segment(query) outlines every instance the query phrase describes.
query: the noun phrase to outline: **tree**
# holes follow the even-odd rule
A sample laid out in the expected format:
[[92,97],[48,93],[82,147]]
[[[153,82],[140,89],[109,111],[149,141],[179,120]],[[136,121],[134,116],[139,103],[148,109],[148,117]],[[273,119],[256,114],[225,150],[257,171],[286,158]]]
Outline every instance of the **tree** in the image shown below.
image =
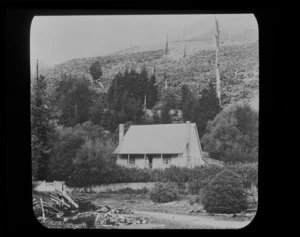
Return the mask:
[[258,157],[258,113],[251,108],[249,104],[244,104],[240,105],[235,105],[220,113],[211,121],[207,124],[207,133],[204,135],[202,140],[205,150],[209,152],[213,158],[219,159],[228,162],[256,162]]
[[93,124],[95,124],[100,125],[103,117],[104,110],[108,108],[108,105],[106,99],[106,95],[101,93],[97,95],[96,98],[93,99],[93,102],[90,108],[89,109],[89,117]]
[[98,183],[106,179],[111,175],[111,171],[115,166],[115,160],[112,156],[112,153],[116,146],[113,145],[111,137],[105,137],[101,136],[95,141],[87,141],[77,153],[75,158],[73,162],[73,167],[72,176],[69,182],[70,186],[87,186]]
[[209,183],[203,195],[203,202],[204,208],[207,212],[212,213],[218,213],[235,214],[245,210],[248,208],[247,202],[247,198],[244,191],[242,183],[238,174],[229,169],[225,169],[216,175]]
[[221,111],[221,106],[220,108],[218,97],[217,99],[216,91],[213,84],[210,82],[208,86],[203,89],[200,93],[201,97],[194,103],[193,102],[193,106],[191,114],[191,121],[196,122],[197,127],[200,139],[205,133],[208,120],[213,120],[216,115]]
[[100,62],[98,61],[96,61],[90,66],[89,71],[93,79],[93,82],[99,82],[100,77],[102,76],[102,72]]
[[125,107],[126,114],[128,115],[128,119],[125,121],[124,122],[128,121],[132,121],[139,124],[140,123],[142,119],[143,111],[142,103],[137,99],[135,99],[131,97],[127,101],[127,103]]
[[163,105],[167,106],[171,109],[178,109],[182,106],[180,106],[181,102],[181,98],[179,88],[171,87],[169,87],[163,94],[161,100]]
[[37,76],[36,80],[34,83],[32,88],[31,99],[31,137],[32,159],[32,175],[34,179],[39,180],[44,180],[48,178],[48,171],[49,153],[51,150],[51,144],[50,144],[54,129],[54,125],[53,121],[54,117],[54,110],[49,96],[47,93],[47,84],[44,76]]
[[59,123],[65,126],[73,126],[78,123],[82,123],[89,120],[89,110],[93,103],[93,92],[90,88],[90,84],[86,77],[79,77],[70,75],[60,82],[58,87],[56,91],[56,99],[58,108],[61,110],[61,114],[59,118]]
[[83,132],[76,131],[72,128],[67,128],[60,131],[58,129],[57,141],[55,142],[53,150],[51,154],[50,162],[49,167],[51,171],[51,178],[54,180],[62,180],[67,182],[71,177],[73,168],[72,164],[77,152],[78,152],[85,141],[84,137]]
[[180,108],[180,104],[181,100],[180,95],[179,96],[176,88],[170,88],[164,92],[162,99],[162,103],[161,118],[161,123],[165,124],[170,123],[172,122],[172,118],[170,115],[170,110]]
[[170,112],[170,107],[166,105],[165,104],[162,108],[161,113],[161,123],[164,124],[168,124],[172,122],[172,119],[169,112]]
[[195,100],[194,96],[186,84],[182,86],[182,91],[181,89],[182,95],[180,106],[181,111],[182,109],[183,117],[184,121],[191,121],[192,119],[192,114],[194,106],[195,102],[196,104],[196,98]]
[[215,18],[216,31],[215,38],[216,57],[216,64],[215,68],[216,74],[216,86],[217,96],[219,101],[220,107],[221,105],[221,89],[220,72],[219,53],[220,47],[219,49],[220,35],[219,22],[217,18]]
[[105,109],[103,113],[103,116],[101,120],[100,126],[109,131],[112,132],[115,130],[119,123],[119,118],[118,113],[117,113],[113,110]]
[[113,80],[108,92],[108,103],[109,107],[117,116],[117,121],[124,123],[128,121],[139,123],[142,121],[143,111],[143,104],[146,95],[148,99],[147,102],[147,106],[151,106],[154,105],[157,99],[157,86],[155,86],[155,77],[153,77],[149,80],[148,73],[144,65],[140,73],[137,73],[134,69],[130,72],[126,69],[124,73],[118,73]]
[[148,83],[147,94],[147,108],[151,109],[156,103],[158,96],[158,86],[156,84],[156,78],[154,74],[153,74],[150,79]]

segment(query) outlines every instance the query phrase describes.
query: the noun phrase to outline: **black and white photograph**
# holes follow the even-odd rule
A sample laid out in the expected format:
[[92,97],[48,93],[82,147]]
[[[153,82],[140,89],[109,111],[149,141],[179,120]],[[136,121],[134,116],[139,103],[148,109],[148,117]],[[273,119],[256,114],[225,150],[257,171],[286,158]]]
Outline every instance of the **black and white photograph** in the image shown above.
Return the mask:
[[259,68],[259,26],[254,14],[232,14],[219,14],[69,15],[35,16],[31,22],[30,35],[30,111],[31,133],[32,197],[33,212],[38,222],[49,229],[240,229],[249,225],[255,217],[258,204]]

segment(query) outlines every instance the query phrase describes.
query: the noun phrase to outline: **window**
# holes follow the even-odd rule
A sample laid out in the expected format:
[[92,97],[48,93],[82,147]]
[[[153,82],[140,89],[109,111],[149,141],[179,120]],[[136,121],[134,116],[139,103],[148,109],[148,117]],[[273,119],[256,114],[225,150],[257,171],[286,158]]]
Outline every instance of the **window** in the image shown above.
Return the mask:
[[133,157],[129,157],[129,164],[135,164],[135,158]]
[[163,164],[170,164],[171,162],[171,157],[164,157],[163,160]]

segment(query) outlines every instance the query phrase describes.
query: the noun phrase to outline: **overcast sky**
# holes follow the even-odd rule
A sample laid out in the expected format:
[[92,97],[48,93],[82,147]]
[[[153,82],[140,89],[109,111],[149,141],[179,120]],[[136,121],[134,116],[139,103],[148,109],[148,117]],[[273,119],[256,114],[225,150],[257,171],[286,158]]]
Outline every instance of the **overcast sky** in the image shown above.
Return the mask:
[[[219,15],[122,15],[110,16],[44,16],[34,17],[31,27],[30,51],[32,64],[33,66],[37,59],[44,64],[50,66],[61,63],[70,59],[97,56],[103,56],[132,46],[152,44],[165,42],[167,34],[170,40],[187,27],[207,16],[211,17],[213,25],[213,16],[221,16]],[[224,20],[229,20],[229,25],[233,25],[237,23],[235,18],[231,18],[230,15],[225,16]],[[253,14],[250,18],[254,19]]]
[[128,16],[125,15],[121,16],[47,16],[35,17],[32,22],[31,29],[31,62],[37,59],[50,66],[75,58],[95,56],[101,56],[136,45],[145,45],[165,41],[167,35],[171,37],[179,33],[185,26],[189,25],[198,20],[201,19],[201,15],[156,15]]

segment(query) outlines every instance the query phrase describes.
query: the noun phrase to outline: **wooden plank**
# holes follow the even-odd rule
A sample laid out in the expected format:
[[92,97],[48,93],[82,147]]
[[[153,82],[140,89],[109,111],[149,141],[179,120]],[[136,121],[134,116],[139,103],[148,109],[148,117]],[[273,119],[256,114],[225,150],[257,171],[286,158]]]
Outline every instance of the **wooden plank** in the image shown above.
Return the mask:
[[44,203],[44,207],[45,207],[49,208],[58,212],[62,212],[61,211],[51,206],[46,204],[47,203]]
[[51,197],[51,200],[53,200],[57,202],[59,204],[65,205],[66,206],[70,208],[71,208],[71,206],[64,202],[58,199],[55,199]]
[[42,215],[44,221],[45,220],[45,216],[43,202],[41,197],[40,199],[42,211]]
[[76,202],[75,204],[75,200],[74,202],[69,195],[68,196],[67,192],[63,191],[65,192],[61,192],[64,197],[74,206],[76,207],[74,208],[78,208],[79,206]]
[[58,198],[54,196],[50,195],[51,199],[53,199],[57,201],[61,204],[65,205],[70,208],[71,208],[71,206],[63,201],[62,201]]

